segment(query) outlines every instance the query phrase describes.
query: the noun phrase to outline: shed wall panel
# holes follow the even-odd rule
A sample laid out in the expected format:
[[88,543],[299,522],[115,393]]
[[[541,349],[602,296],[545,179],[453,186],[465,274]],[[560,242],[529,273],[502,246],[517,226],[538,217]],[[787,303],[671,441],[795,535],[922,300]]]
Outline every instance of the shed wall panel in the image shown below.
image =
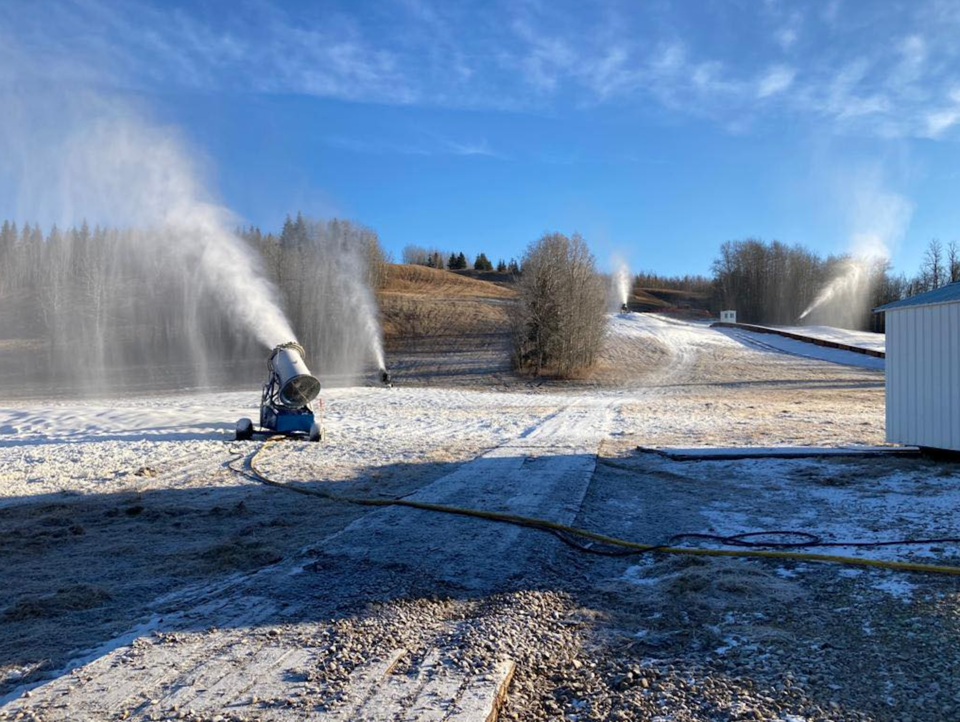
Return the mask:
[[960,449],[960,304],[953,304],[949,306],[949,325],[952,330],[950,334],[951,343],[949,364],[950,374],[949,404],[950,408],[950,448]]
[[960,302],[908,307],[886,312],[886,437],[887,441],[960,451]]

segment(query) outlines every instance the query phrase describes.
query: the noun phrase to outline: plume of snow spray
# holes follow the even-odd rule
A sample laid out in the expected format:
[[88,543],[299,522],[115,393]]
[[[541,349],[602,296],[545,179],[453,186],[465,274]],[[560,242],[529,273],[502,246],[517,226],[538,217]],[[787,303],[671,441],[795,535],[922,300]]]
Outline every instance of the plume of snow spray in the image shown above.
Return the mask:
[[871,270],[878,259],[867,257],[849,257],[841,262],[837,273],[799,317],[801,321],[819,310],[826,323],[841,327],[852,327],[862,313],[863,307],[870,293]]
[[[215,202],[202,184],[195,159],[174,131],[151,124],[127,103],[88,91],[44,95],[12,91],[0,84],[0,150],[0,190],[16,200],[19,219],[66,226],[107,223],[120,230],[105,232],[83,226],[80,233],[52,230],[49,241],[29,244],[30,250],[6,259],[0,271],[0,287],[20,280],[30,292],[22,319],[40,317],[25,333],[46,341],[48,365],[32,374],[68,387],[97,391],[117,388],[118,384],[191,386],[231,377],[226,363],[250,357],[253,341],[267,348],[296,339],[274,287],[263,272],[259,255],[231,230],[237,223],[231,214]],[[25,61],[21,68],[28,77],[32,66]]]
[[631,277],[629,268],[627,264],[623,259],[614,258],[615,268],[611,278],[612,283],[611,290],[611,296],[618,310],[628,302],[631,284]]
[[369,285],[358,281],[351,283],[355,288],[354,294],[358,299],[358,311],[363,331],[370,347],[370,351],[379,371],[386,371],[386,364],[383,343],[383,336],[382,329],[377,317],[377,306],[372,292]]
[[323,363],[318,373],[352,379],[357,378],[372,361],[380,371],[386,370],[382,332],[372,285],[379,248],[375,232],[347,221],[333,220],[329,221],[302,221],[304,238],[300,250],[298,263],[304,282],[295,284],[300,289],[293,309],[303,341]]
[[130,236],[140,244],[152,246],[170,261],[160,272],[179,274],[190,268],[195,282],[219,304],[221,313],[238,329],[247,331],[267,348],[297,339],[279,304],[275,288],[264,275],[254,252],[228,228],[236,221],[227,210],[209,201],[185,152],[172,135],[130,118],[116,118],[95,123],[92,127],[68,139],[58,178],[67,207],[91,213],[109,203],[112,217],[144,230]]
[[852,189],[849,212],[852,228],[850,254],[839,263],[836,274],[800,316],[801,321],[814,316],[825,324],[851,328],[856,327],[868,309],[872,284],[875,278],[875,271],[889,260],[892,246],[901,239],[909,223],[913,210],[912,204],[905,197],[881,188],[879,174],[876,170],[862,175],[859,183]]

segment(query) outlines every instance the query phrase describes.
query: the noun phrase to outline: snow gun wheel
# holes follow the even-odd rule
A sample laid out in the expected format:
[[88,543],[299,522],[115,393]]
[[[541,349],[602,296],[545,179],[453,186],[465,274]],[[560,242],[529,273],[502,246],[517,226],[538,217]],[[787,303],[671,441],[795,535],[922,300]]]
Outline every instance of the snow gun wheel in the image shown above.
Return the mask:
[[324,438],[324,430],[322,426],[315,422],[311,426],[309,433],[308,438],[310,442],[321,442]]
[[253,422],[248,418],[241,418],[236,425],[236,440],[251,440],[253,437]]

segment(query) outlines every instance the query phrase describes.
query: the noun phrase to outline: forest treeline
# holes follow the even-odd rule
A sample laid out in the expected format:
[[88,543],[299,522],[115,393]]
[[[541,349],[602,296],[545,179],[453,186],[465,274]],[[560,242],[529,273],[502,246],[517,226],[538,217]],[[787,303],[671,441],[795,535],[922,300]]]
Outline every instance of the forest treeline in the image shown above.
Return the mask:
[[883,318],[872,313],[873,308],[960,280],[960,248],[954,241],[945,245],[936,239],[930,241],[925,251],[921,266],[913,276],[894,272],[888,259],[863,260],[847,255],[821,256],[801,246],[753,239],[725,241],[712,264],[712,276],[694,275],[671,276],[643,271],[635,275],[635,289],[663,289],[686,292],[707,299],[713,313],[727,308],[737,310],[739,321],[749,323],[793,325],[799,322],[802,316],[832,283],[840,290],[835,302],[810,312],[808,321],[883,331]]
[[[643,270],[634,276],[634,289],[663,289],[691,294],[705,300],[716,314],[723,308],[737,309],[739,320],[749,323],[795,325],[829,285],[836,284],[841,292],[833,302],[812,310],[808,320],[863,329],[882,330],[883,319],[872,313],[872,308],[960,280],[960,249],[954,241],[945,245],[934,238],[927,247],[921,267],[914,276],[894,273],[891,264],[885,259],[862,260],[846,255],[821,256],[801,246],[753,239],[727,241],[722,244],[712,266],[712,276],[692,274],[673,276]],[[403,262],[455,270],[467,267],[464,254],[447,254],[420,246],[407,246],[403,253]],[[497,269],[519,276],[524,268],[512,258],[509,264],[499,263]],[[474,267],[481,271],[480,259],[487,257],[481,253]]]
[[[176,374],[175,384],[185,386],[236,380],[242,366],[260,372],[265,355],[237,315],[238,309],[224,308],[222,299],[190,264],[175,263],[162,229],[146,230],[95,227],[51,228],[45,235],[37,225],[19,227],[10,221],[0,225],[0,339],[33,340],[0,358],[0,375],[54,379],[68,387],[87,386],[98,389],[115,384],[170,385],[162,376]],[[368,341],[354,332],[358,289],[344,280],[362,278],[375,288],[382,282],[384,255],[375,231],[345,220],[312,221],[300,215],[287,219],[279,233],[263,233],[257,228],[238,229],[244,252],[260,255],[257,263],[278,290],[280,305],[319,373],[330,375],[356,373],[368,360]]]
[[859,259],[846,255],[822,257],[799,245],[789,246],[783,243],[748,239],[724,242],[713,265],[713,293],[717,311],[721,307],[735,309],[741,322],[794,325],[814,303],[820,294],[833,283],[838,290],[838,303],[846,302],[845,308],[830,307],[812,310],[811,321],[819,314],[821,322],[863,329],[877,328],[883,321],[872,313],[873,308],[960,280],[960,250],[954,242],[944,246],[939,240],[932,240],[926,250],[921,268],[913,277],[894,273],[889,261],[881,258]]
[[471,264],[464,252],[445,252],[435,248],[410,244],[404,247],[402,251],[402,263],[413,265],[422,265],[430,268],[452,270],[465,270],[469,268],[479,271],[518,274],[520,266],[516,259],[512,257],[508,262],[501,257],[495,265],[484,252],[477,254]]
[[[194,267],[169,253],[163,231],[80,226],[43,232],[37,225],[20,226],[7,220],[0,225],[0,341],[17,339],[16,354],[0,344],[0,373],[54,377],[69,385],[84,382],[101,387],[105,368],[151,376],[161,373],[176,374],[178,385],[210,383],[209,369],[221,369],[225,378],[235,378],[235,369],[264,356],[248,332]],[[740,321],[792,325],[837,278],[854,283],[856,303],[841,303],[844,318],[809,316],[808,321],[868,328],[878,320],[871,308],[960,280],[960,251],[955,243],[929,242],[920,270],[913,276],[894,273],[886,260],[857,265],[849,256],[821,256],[801,246],[747,239],[722,243],[709,277],[692,275],[674,277],[645,272],[635,275],[635,288],[668,288],[708,298],[712,309],[735,308]],[[273,286],[297,336],[326,374],[351,373],[363,366],[368,342],[353,331],[356,304],[363,301],[356,287],[344,286],[344,279],[363,279],[367,289],[382,285],[387,259],[374,230],[345,220],[309,220],[298,214],[275,233],[252,227],[234,231]],[[528,247],[523,259],[492,263],[484,252],[473,258],[473,268],[516,276],[521,303],[528,314],[513,327],[516,366],[539,372],[549,368],[565,373],[586,368],[598,349],[596,289],[600,275],[584,238],[548,235]],[[457,270],[470,265],[465,254],[408,245],[403,260]],[[579,287],[565,296],[564,285],[573,283]],[[575,330],[567,341],[556,334]],[[547,294],[542,305],[534,292]]]

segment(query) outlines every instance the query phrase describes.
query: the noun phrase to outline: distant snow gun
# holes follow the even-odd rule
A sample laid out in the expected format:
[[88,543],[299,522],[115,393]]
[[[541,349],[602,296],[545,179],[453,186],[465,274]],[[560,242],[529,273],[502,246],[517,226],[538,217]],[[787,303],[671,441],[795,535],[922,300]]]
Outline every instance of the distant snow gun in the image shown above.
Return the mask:
[[[277,346],[272,352],[267,363],[269,375],[262,392],[259,430],[249,418],[241,418],[236,424],[236,440],[250,440],[256,435],[269,436],[279,435],[294,436],[305,436],[312,442],[320,442],[324,435],[322,420],[315,415],[313,404],[320,392],[321,385],[318,379],[311,374],[304,361],[304,349],[294,341]],[[316,405],[322,410],[322,402]]]
[[625,302],[621,304],[620,311],[622,313],[627,313],[629,312],[629,308],[628,303]]
[[380,380],[383,385],[387,387],[392,387],[392,381],[391,377],[389,373],[386,369],[381,369],[380,374]]

